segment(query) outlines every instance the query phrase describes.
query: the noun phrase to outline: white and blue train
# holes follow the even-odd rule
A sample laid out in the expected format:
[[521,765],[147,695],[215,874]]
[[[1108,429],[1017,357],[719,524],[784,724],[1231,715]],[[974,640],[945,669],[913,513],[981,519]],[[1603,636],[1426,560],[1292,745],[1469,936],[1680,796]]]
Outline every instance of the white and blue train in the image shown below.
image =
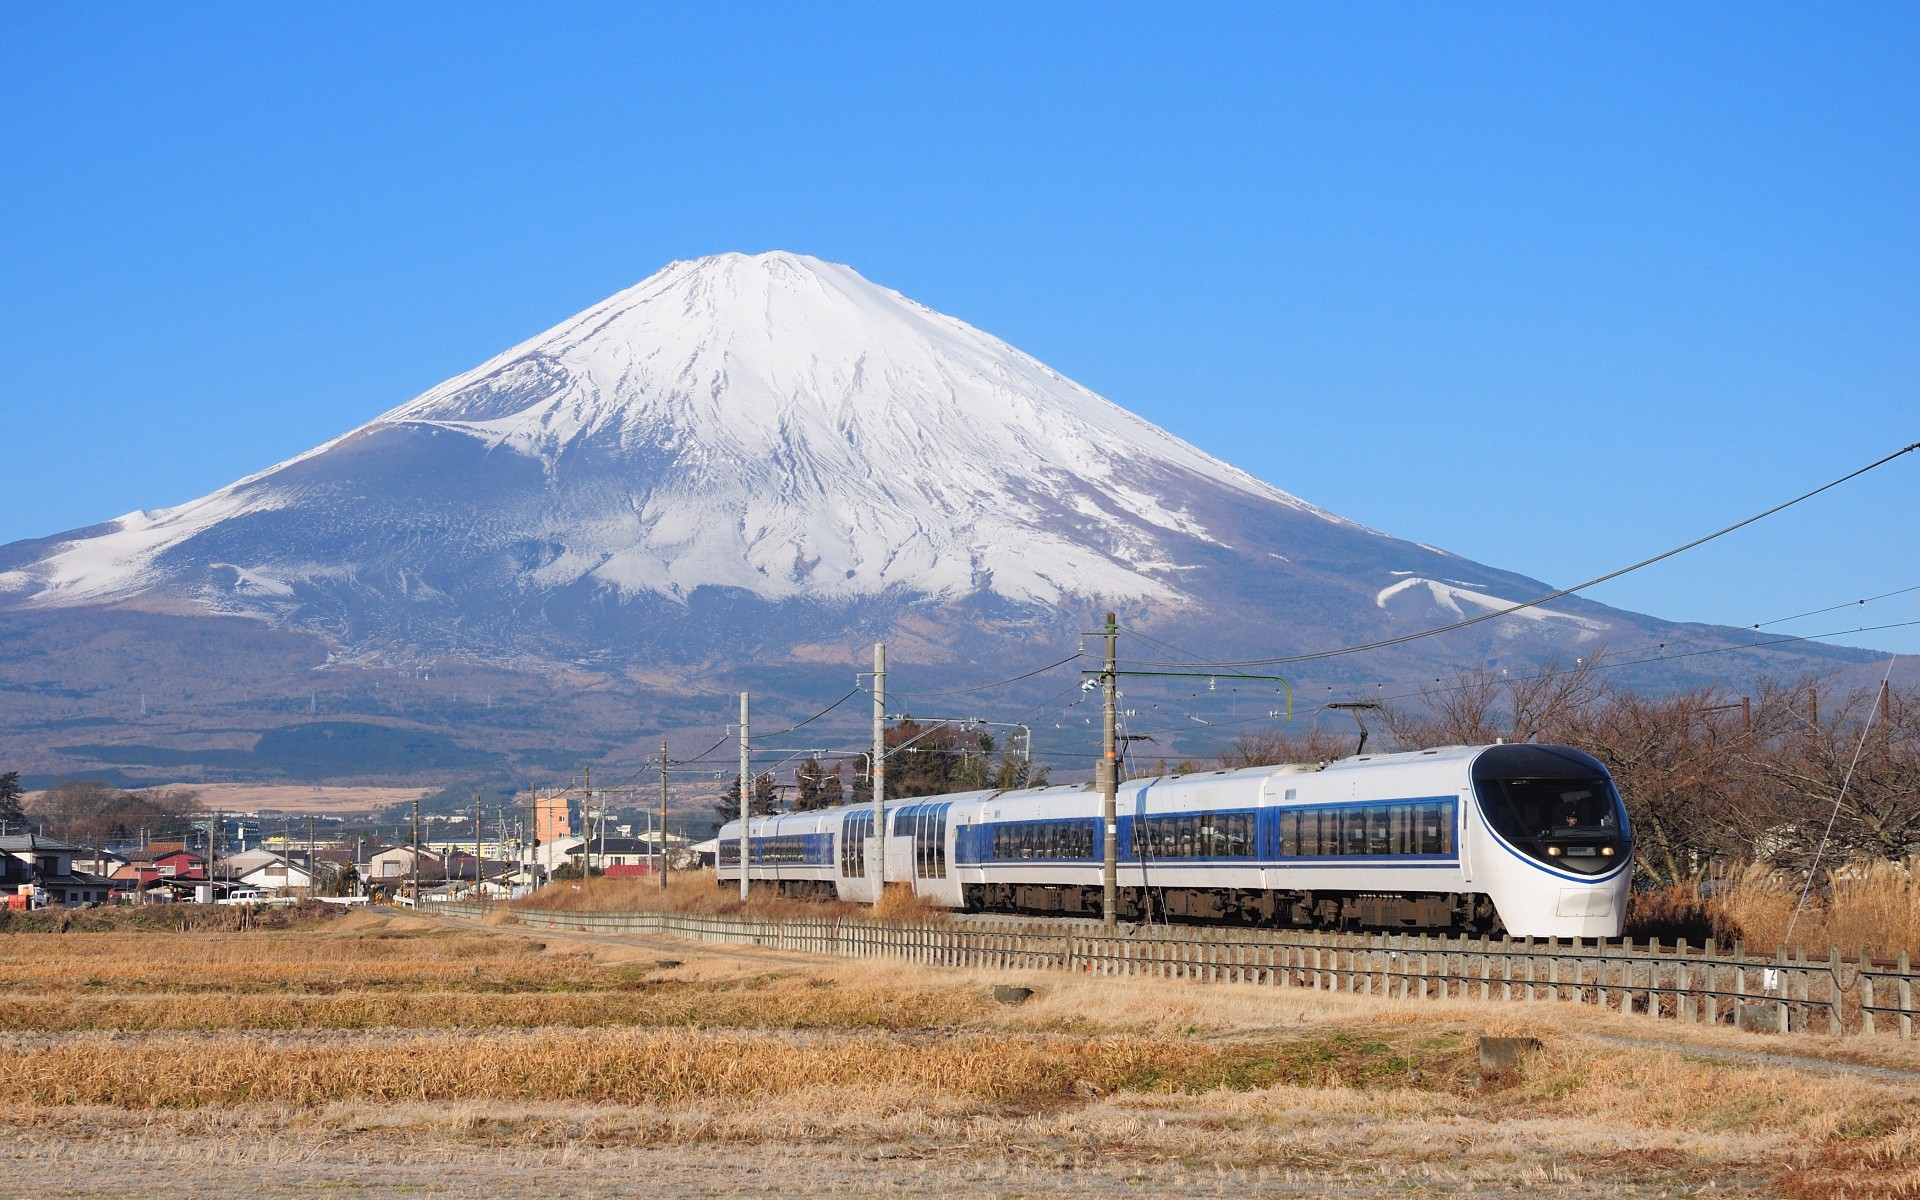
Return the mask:
[[[1325,764],[1250,768],[1129,780],[1119,788],[1117,900],[1121,919],[1211,920],[1326,929],[1441,929],[1566,938],[1617,937],[1622,930],[1634,848],[1625,808],[1604,765],[1574,748],[1537,744],[1501,744],[1354,757]],[[1102,796],[1090,785],[1055,785],[1030,789],[963,793],[888,803],[885,876],[942,906],[965,910],[1080,916],[1099,915],[1103,896]],[[749,877],[787,895],[867,901],[876,893],[872,808],[864,804],[751,819]],[[723,885],[739,883],[740,824],[735,819],[720,830],[716,873]]]

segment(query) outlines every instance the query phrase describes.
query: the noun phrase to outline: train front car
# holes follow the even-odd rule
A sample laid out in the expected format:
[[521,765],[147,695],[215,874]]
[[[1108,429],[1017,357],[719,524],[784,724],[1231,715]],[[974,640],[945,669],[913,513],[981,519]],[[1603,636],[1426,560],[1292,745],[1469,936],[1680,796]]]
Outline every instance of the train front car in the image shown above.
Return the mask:
[[1475,888],[1491,899],[1507,931],[1513,936],[1605,938],[1618,937],[1623,927],[1631,876],[1633,843],[1625,808],[1606,768],[1591,756],[1569,747],[1535,744],[1486,746],[1472,761],[1469,781],[1477,819],[1470,830]]

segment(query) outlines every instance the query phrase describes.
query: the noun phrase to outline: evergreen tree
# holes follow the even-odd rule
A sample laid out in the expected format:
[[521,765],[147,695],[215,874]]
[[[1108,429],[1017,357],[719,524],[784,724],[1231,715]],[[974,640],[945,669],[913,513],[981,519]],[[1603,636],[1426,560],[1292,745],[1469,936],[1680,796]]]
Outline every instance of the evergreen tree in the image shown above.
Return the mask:
[[[751,808],[752,815],[761,816],[771,815],[776,811],[775,798],[775,776],[771,771],[755,776]],[[739,799],[740,788],[739,777],[737,773],[731,780],[725,793],[713,807],[723,822],[736,819],[739,815]]]
[[841,767],[837,764],[830,772],[815,757],[809,757],[795,769],[796,797],[792,806],[794,811],[808,811],[837,806],[845,801]]
[[0,775],[0,821],[10,825],[22,823],[24,819],[22,804],[23,789],[19,781],[19,771],[11,771]]

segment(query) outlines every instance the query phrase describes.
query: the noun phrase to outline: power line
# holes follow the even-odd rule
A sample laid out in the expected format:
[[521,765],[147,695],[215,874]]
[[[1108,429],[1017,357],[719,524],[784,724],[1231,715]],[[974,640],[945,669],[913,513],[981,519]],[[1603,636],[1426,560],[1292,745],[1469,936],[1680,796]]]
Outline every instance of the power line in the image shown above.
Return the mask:
[[1769,517],[1843,484],[1920,448],[1920,442],[1916,442],[1838,478],[1759,513],[1679,546],[1578,584],[1446,625],[1375,641],[1302,654],[1254,660],[1211,663],[1221,667],[1269,666],[1319,660],[1390,647],[1465,628],[1551,602],[1588,589],[1681,554]]
[[866,693],[866,688],[856,687],[820,711],[789,727],[764,733],[758,736],[763,739],[777,737],[793,732],[827,715],[855,696]]
[[913,696],[925,699],[972,694],[1001,687],[1048,672],[1078,660],[1084,656],[1084,651],[1080,651],[1063,659],[1009,678],[978,686],[940,691],[924,692],[896,688],[891,690],[895,696]]

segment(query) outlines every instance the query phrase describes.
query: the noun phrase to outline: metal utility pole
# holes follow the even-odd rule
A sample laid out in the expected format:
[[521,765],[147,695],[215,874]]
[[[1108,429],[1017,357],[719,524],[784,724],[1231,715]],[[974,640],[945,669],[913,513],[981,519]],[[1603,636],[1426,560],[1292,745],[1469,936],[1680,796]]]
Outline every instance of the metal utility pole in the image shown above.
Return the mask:
[[659,865],[658,879],[659,889],[663,894],[667,889],[667,880],[668,862],[666,836],[667,808],[668,804],[668,763],[667,744],[664,739],[661,745],[660,766],[660,802],[658,835]]
[[1118,855],[1117,820],[1118,761],[1117,752],[1117,617],[1108,611],[1104,627],[1105,651],[1101,680],[1103,699],[1103,754],[1100,764],[1100,783],[1102,795],[1103,845],[1103,925],[1111,930],[1117,922],[1117,877]]
[[866,852],[870,860],[866,867],[874,880],[873,905],[878,907],[882,899],[886,880],[885,865],[886,833],[885,800],[885,744],[886,650],[884,642],[876,642],[874,647],[873,688],[873,722],[870,770],[873,817],[873,830],[867,841]]
[[744,691],[740,695],[739,751],[740,761],[740,830],[739,841],[740,899],[745,902],[749,897],[748,869],[750,861],[749,829],[751,796],[753,785],[750,769],[749,726],[749,694]]

